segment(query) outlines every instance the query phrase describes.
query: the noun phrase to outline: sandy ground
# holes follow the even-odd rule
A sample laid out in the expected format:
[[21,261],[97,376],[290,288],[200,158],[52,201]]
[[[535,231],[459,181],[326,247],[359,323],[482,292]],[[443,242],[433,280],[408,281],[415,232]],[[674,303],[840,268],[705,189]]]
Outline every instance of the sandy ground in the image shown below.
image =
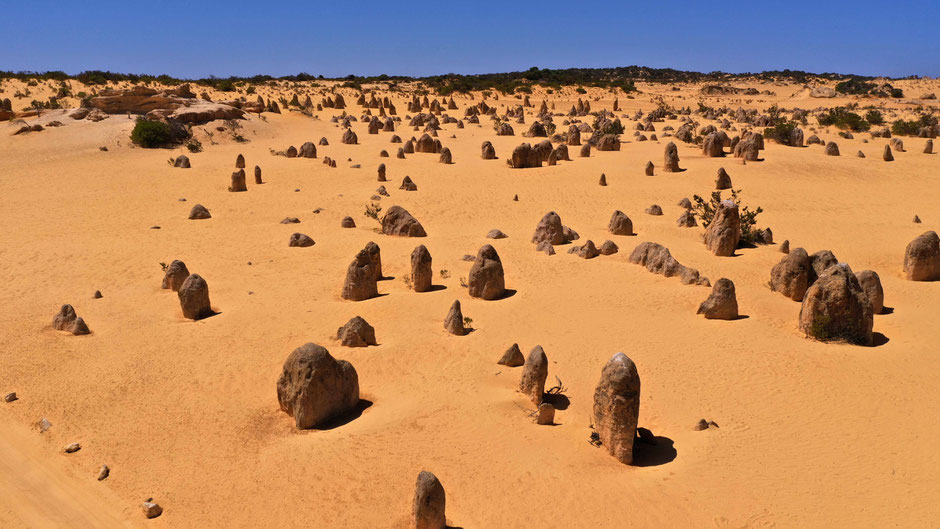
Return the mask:
[[[768,143],[761,163],[701,157],[700,149],[677,142],[684,173],[660,174],[665,142],[634,142],[629,119],[621,152],[600,152],[542,169],[510,170],[504,161],[534,118],[529,115],[513,137],[495,137],[487,117],[461,130],[446,124],[438,138],[453,151],[455,165],[440,165],[436,154],[415,154],[399,161],[387,133],[368,135],[362,122],[354,124],[361,145],[343,145],[328,108],[316,120],[296,113],[249,118],[241,145],[215,132],[215,146],[198,130],[206,152],[191,155],[192,170],[173,169],[166,160],[184,151],[133,149],[127,139],[134,122],[120,115],[95,124],[62,119],[66,126],[20,136],[0,132],[0,261],[0,394],[16,390],[21,400],[0,406],[0,527],[26,527],[407,527],[415,478],[421,469],[432,470],[446,487],[448,524],[466,528],[515,527],[929,527],[938,519],[940,404],[937,391],[940,283],[909,283],[900,275],[904,248],[917,234],[940,227],[939,155],[922,155],[924,139],[908,138],[893,164],[880,160],[885,139],[840,139],[834,130],[817,134],[840,144],[842,157],[826,157],[820,145],[799,149]],[[758,223],[810,252],[828,248],[855,270],[872,269],[880,273],[890,314],[875,316],[876,347],[824,344],[805,339],[797,329],[798,304],[768,290],[769,269],[781,258],[777,245],[740,250],[735,258],[714,257],[701,242],[702,228],[676,228],[680,198],[711,193],[718,167],[726,167],[745,204],[764,207]],[[312,340],[356,366],[363,398],[372,403],[358,418],[330,430],[296,431],[291,418],[279,411],[274,385],[291,350]],[[606,359],[620,350],[635,360],[642,380],[640,423],[661,438],[658,446],[638,451],[638,466],[624,466],[589,443],[593,392]],[[677,259],[712,279],[733,279],[744,320],[708,321],[694,313],[710,290],[649,273],[626,258],[643,240],[665,244]],[[570,402],[550,428],[533,423],[531,405],[516,390],[521,370],[495,364],[514,341],[526,352],[539,343],[550,358],[549,383],[562,379]],[[540,217],[552,209],[584,239],[616,241],[621,253],[585,261],[560,248],[552,258],[535,251],[529,239]],[[195,323],[182,318],[176,295],[160,289],[161,264],[175,258],[207,279],[216,316]],[[498,248],[513,296],[497,301],[472,300],[460,285],[472,264],[459,259],[487,242]],[[362,212],[377,187],[375,168],[382,161],[389,167],[385,208],[398,203],[419,218],[430,236],[422,240],[383,236]],[[347,265],[370,239],[380,244],[386,276],[377,299],[350,303],[339,296]],[[417,295],[405,286],[411,250],[420,243],[430,248],[438,290]],[[775,97],[725,99],[731,107],[836,105],[839,101],[799,98],[799,87],[761,87],[778,91]],[[336,329],[357,314],[376,327],[379,347],[344,348],[334,340]],[[652,96],[661,93],[695,107],[697,86],[641,87],[646,93],[620,102],[624,114],[654,108]],[[261,167],[267,183],[240,194],[226,191],[237,153]],[[94,333],[78,338],[51,330],[51,319],[63,302],[72,304]],[[464,338],[448,335],[441,322],[456,298],[476,330]],[[279,158],[268,151],[327,138],[316,160]],[[638,237],[611,237],[605,230],[615,208],[630,215]],[[166,509],[160,518],[145,521],[138,504],[151,496]],[[311,248],[288,248],[288,237],[297,230],[317,241]],[[186,214],[196,202],[208,207],[213,219],[189,222]],[[492,140],[500,160],[480,159],[483,140]],[[44,435],[26,428],[44,416],[54,424]],[[558,111],[567,111],[576,93],[555,96]],[[691,427],[703,416],[721,427],[698,432]],[[396,189],[406,174],[418,184],[417,193]],[[495,227],[510,235],[496,242],[483,237]],[[113,469],[104,483],[94,479],[102,463]],[[663,206],[662,218],[642,213],[653,203]],[[76,454],[60,453],[70,441],[83,444]],[[656,177],[642,174],[647,159],[657,165]],[[345,215],[355,218],[357,229],[339,228]],[[335,170],[320,163],[323,155],[339,161]],[[458,118],[472,101],[458,97]],[[609,94],[591,107],[611,108]],[[403,124],[395,134],[421,136]],[[279,224],[287,215],[300,218],[301,224]],[[350,114],[361,113],[349,90]],[[602,171],[610,185],[596,185]]]

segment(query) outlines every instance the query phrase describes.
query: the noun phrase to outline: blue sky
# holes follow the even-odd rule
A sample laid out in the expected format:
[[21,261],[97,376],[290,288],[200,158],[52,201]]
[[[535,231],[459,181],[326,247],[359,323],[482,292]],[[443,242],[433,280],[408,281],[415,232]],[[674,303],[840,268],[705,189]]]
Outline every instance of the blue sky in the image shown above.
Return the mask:
[[71,73],[92,69],[192,77],[266,74],[281,75],[303,72],[330,77],[356,75],[429,75],[447,73],[486,73],[541,68],[597,67],[638,65],[700,71],[751,72],[780,69],[896,76],[917,75],[940,76],[940,0],[880,1],[695,2],[691,1],[531,2],[448,1],[441,0],[267,2],[234,0],[225,2],[135,1],[42,2],[0,0],[0,70],[62,70]]

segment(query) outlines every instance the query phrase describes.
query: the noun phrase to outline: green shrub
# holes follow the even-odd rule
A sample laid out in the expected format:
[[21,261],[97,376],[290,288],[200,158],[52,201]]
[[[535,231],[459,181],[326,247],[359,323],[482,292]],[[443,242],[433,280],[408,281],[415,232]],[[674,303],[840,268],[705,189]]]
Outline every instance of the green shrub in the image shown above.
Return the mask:
[[224,79],[217,82],[215,87],[218,91],[229,92],[235,91],[235,85],[233,81],[229,79]]
[[131,139],[133,143],[145,148],[155,148],[167,145],[172,142],[172,133],[169,125],[163,122],[147,120],[141,117],[137,119],[135,126],[131,133]]
[[884,118],[880,111],[873,109],[866,113],[865,118],[871,125],[881,125],[885,123]]
[[779,144],[791,146],[792,131],[796,128],[796,124],[792,122],[785,122],[769,128],[765,128],[763,134],[765,138],[772,140]]
[[938,121],[937,117],[927,114],[923,114],[921,117],[914,121],[896,120],[892,125],[891,130],[894,135],[918,136],[922,127],[931,127],[936,125]]
[[870,124],[855,113],[850,111],[844,107],[836,107],[823,114],[818,116],[819,125],[826,126],[833,125],[840,129],[856,132],[862,132],[870,129]]
[[[739,213],[741,228],[741,233],[740,244],[754,244],[758,242],[758,234],[760,230],[756,226],[756,217],[764,211],[759,207],[752,211],[746,206],[741,206],[741,201],[737,194],[742,190],[736,190],[732,189],[729,199],[739,206]],[[708,202],[698,195],[693,195],[693,211],[697,217],[701,220],[703,227],[707,228],[713,219],[718,208],[718,204],[722,201],[721,195],[721,191],[713,191]]]
[[877,86],[875,84],[866,82],[856,78],[838,83],[835,88],[836,91],[844,94],[861,95],[867,94]]

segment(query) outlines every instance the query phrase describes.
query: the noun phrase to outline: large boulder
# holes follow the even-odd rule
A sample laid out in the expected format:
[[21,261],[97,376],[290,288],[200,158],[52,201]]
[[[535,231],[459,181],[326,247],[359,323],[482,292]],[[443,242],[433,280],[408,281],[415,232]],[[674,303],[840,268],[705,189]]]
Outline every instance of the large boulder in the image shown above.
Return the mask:
[[542,159],[538,151],[537,151],[528,143],[523,143],[514,149],[508,163],[513,168],[530,168],[541,167]]
[[789,251],[771,270],[769,286],[772,291],[778,292],[795,301],[802,301],[810,283],[809,280],[811,267],[809,256],[804,248],[796,248]]
[[593,424],[601,443],[614,458],[625,464],[633,464],[633,445],[637,429],[640,399],[640,379],[634,362],[623,353],[617,353],[607,362],[602,371],[601,377],[594,394],[593,415]]
[[446,498],[444,488],[436,476],[430,472],[421,470],[415,488],[415,493],[413,501],[411,529],[446,529],[445,510]]
[[619,210],[615,210],[613,213],[608,226],[608,230],[611,234],[618,235],[623,235],[627,236],[634,235],[632,222],[626,214]]
[[525,362],[523,371],[520,382],[519,391],[525,394],[537,407],[541,402],[543,397],[545,384],[548,372],[548,361],[545,353],[541,346],[537,345],[530,352]]
[[420,222],[406,210],[400,206],[395,205],[389,208],[382,220],[382,232],[387,235],[393,235],[407,237],[423,237],[428,236]]
[[477,254],[476,259],[469,273],[469,296],[489,300],[494,300],[503,297],[505,293],[504,271],[498,254],[492,245],[487,244],[481,247]]
[[799,328],[807,336],[822,341],[842,341],[862,345],[872,345],[873,312],[871,304],[858,280],[847,264],[839,263],[824,271],[807,291],[804,297],[799,317]]
[[717,280],[710,295],[698,308],[697,314],[702,314],[707,319],[713,319],[732,320],[737,319],[739,315],[736,297],[735,287],[732,281],[725,278]]
[[868,298],[871,305],[873,314],[881,314],[884,309],[884,292],[879,276],[875,271],[869,270],[865,270],[855,274],[858,280],[860,285]]
[[741,223],[737,204],[729,200],[725,200],[720,202],[714,216],[705,233],[705,245],[715,256],[732,256],[739,242],[741,234]]
[[940,238],[935,231],[928,231],[919,236],[909,243],[905,251],[903,269],[906,279],[914,281],[931,281],[940,280]]
[[313,343],[307,343],[293,351],[284,363],[282,373],[277,383],[277,395],[281,410],[293,417],[297,428],[302,429],[310,429],[354,411],[359,402],[359,389],[358,376],[354,368],[349,362],[333,358],[327,349]]
[[202,277],[197,274],[189,275],[179,288],[178,295],[183,315],[187,319],[197,320],[213,315],[211,307],[207,282]]
[[347,269],[347,273],[342,290],[341,297],[347,300],[360,301],[376,297],[378,296],[377,285],[377,272],[374,268],[373,261],[367,248],[359,251]]
[[552,210],[543,216],[536,228],[532,238],[532,242],[538,244],[545,241],[552,245],[563,244],[569,241],[565,234],[565,230],[559,215]]

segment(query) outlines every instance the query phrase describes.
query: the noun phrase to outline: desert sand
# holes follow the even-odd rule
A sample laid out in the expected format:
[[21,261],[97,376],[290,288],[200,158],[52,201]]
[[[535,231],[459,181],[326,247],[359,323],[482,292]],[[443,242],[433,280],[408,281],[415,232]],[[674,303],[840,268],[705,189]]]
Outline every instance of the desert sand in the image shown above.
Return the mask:
[[[135,120],[119,114],[94,124],[53,111],[21,118],[28,124],[61,120],[64,126],[13,136],[16,124],[0,126],[0,283],[0,394],[16,391],[19,400],[0,404],[0,528],[53,527],[409,527],[415,478],[424,469],[434,472],[446,488],[448,525],[467,529],[501,527],[930,527],[940,518],[938,360],[940,282],[908,282],[901,273],[905,247],[916,235],[940,228],[940,155],[922,154],[925,138],[907,137],[892,163],[881,160],[886,139],[859,133],[849,140],[811,120],[804,133],[839,143],[841,157],[824,156],[822,145],[793,148],[767,141],[759,162],[704,157],[700,147],[661,136],[676,120],[655,123],[659,141],[635,142],[633,114],[654,109],[659,97],[674,106],[818,108],[859,101],[853,97],[815,100],[801,84],[735,83],[775,94],[700,96],[701,84],[657,85],[638,83],[634,99],[595,88],[580,96],[570,86],[550,94],[537,86],[514,136],[496,136],[488,115],[462,129],[444,123],[437,138],[453,152],[453,165],[439,164],[437,154],[414,153],[398,160],[390,136],[419,137],[404,118],[411,92],[375,92],[392,98],[402,119],[393,132],[369,135],[362,120],[352,123],[360,144],[342,144],[337,110],[248,114],[237,143],[214,122],[192,128],[206,150],[138,148],[128,139]],[[810,253],[827,248],[856,271],[874,269],[881,276],[889,313],[875,315],[873,347],[811,341],[796,326],[801,305],[767,288],[784,239]],[[364,406],[360,414],[330,429],[299,430],[278,405],[275,386],[288,353],[310,341],[355,365]],[[620,150],[593,154],[537,169],[510,169],[504,161],[523,138],[543,99],[564,114],[580,98],[609,111],[616,96],[626,130]],[[624,465],[590,442],[594,392],[603,366],[618,351],[635,361],[642,384],[639,424],[658,437],[658,445],[637,445],[634,465]],[[679,199],[712,192],[718,167],[726,168],[745,205],[764,208],[757,223],[774,231],[775,244],[738,249],[734,257],[715,257],[702,243],[703,228],[678,228]],[[627,260],[635,245],[655,241],[705,277],[732,279],[743,319],[707,320],[695,312],[712,290],[651,273]],[[553,427],[535,424],[533,403],[517,391],[521,370],[495,363],[513,342],[525,353],[540,344],[549,359],[548,387],[562,380],[570,405],[556,412]],[[557,245],[554,257],[535,251],[531,233],[547,211],[554,211],[585,240],[616,242],[619,253],[586,260]],[[176,259],[207,280],[215,316],[193,322],[182,317],[176,293],[161,289],[162,264]],[[381,246],[384,276],[377,298],[352,303],[339,297],[349,261],[370,240]],[[498,250],[510,295],[492,302],[470,297],[461,283],[484,243]],[[427,238],[388,237],[363,212],[380,184],[389,189],[380,206],[401,205],[420,220]],[[434,290],[418,294],[407,287],[411,251],[422,243],[433,256]],[[335,330],[358,314],[376,328],[378,347],[341,347]],[[71,304],[93,332],[78,337],[52,329],[51,319],[65,302]],[[456,299],[475,330],[464,337],[447,334],[441,322]],[[257,88],[265,99],[299,92],[319,101],[325,89],[282,84]],[[287,158],[270,153],[323,138],[317,159]],[[606,225],[615,209],[630,216],[637,236],[611,236]],[[247,160],[248,192],[227,192],[238,153]],[[662,173],[663,148],[675,140],[684,173]],[[896,81],[910,95],[940,90],[937,80]],[[164,508],[162,516],[148,521],[139,505],[150,497]],[[483,96],[455,94],[457,119]],[[353,116],[361,117],[357,90],[339,87]],[[187,221],[189,209],[198,202],[211,210],[211,220]],[[316,243],[306,248],[287,247],[292,232],[307,233]],[[877,101],[902,116],[915,108],[903,100]],[[193,168],[176,170],[166,159],[187,154]],[[499,159],[481,160],[480,144],[491,140]],[[501,114],[520,99],[486,99]],[[397,189],[406,174],[418,185],[415,193]],[[386,164],[388,183],[376,182],[377,164]],[[719,425],[700,432],[693,428],[702,417]],[[255,186],[250,170],[257,164],[266,183]],[[8,79],[1,98],[24,86]],[[643,213],[652,203],[662,206],[663,217]],[[95,480],[103,463],[112,469],[106,481]],[[43,417],[53,425],[43,434],[34,425]],[[506,239],[486,239],[492,228],[507,233]],[[66,455],[62,447],[75,441],[83,449]],[[354,217],[356,229],[340,228],[343,217]],[[653,177],[642,172],[650,159],[657,169]],[[214,101],[232,97],[209,90]]]

